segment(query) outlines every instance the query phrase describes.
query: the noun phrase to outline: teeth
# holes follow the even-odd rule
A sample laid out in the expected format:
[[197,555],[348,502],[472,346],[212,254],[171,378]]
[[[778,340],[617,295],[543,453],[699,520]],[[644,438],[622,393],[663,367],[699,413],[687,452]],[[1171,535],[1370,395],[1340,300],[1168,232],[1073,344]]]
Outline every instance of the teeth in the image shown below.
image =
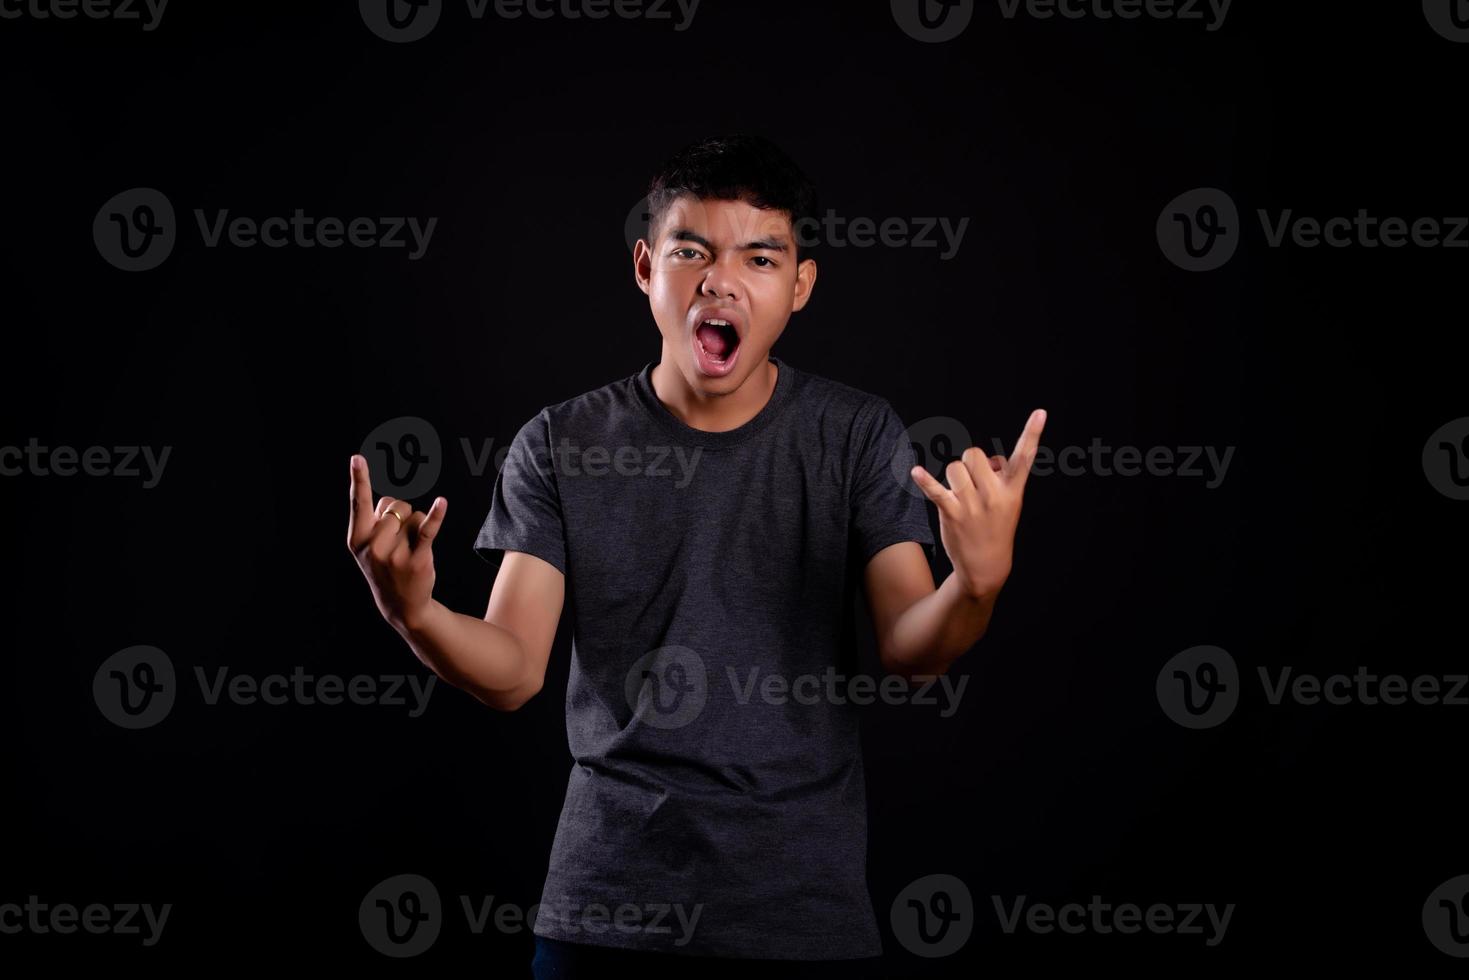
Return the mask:
[[721,319],[709,319],[702,322],[709,325],[732,326],[732,325],[729,321]]

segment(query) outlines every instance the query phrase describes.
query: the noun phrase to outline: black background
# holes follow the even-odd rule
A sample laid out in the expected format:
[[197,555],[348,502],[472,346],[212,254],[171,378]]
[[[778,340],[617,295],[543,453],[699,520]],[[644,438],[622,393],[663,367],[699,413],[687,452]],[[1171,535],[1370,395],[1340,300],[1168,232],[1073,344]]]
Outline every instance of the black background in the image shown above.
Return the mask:
[[[1255,214],[1463,216],[1462,92],[1469,51],[1432,31],[1417,4],[1235,4],[1218,32],[1199,22],[1006,18],[988,1],[957,40],[923,45],[900,31],[886,4],[704,1],[685,32],[666,21],[473,20],[453,1],[427,39],[392,45],[368,32],[354,4],[173,4],[155,31],[116,21],[0,20],[5,105],[4,356],[0,445],[172,446],[163,479],[6,476],[5,836],[0,901],[173,903],[164,937],[0,935],[0,956],[190,964],[311,962],[375,969],[467,964],[527,976],[531,937],[467,931],[456,896],[536,903],[570,767],[562,707],[571,638],[564,622],[543,694],[505,716],[441,685],[421,718],[390,707],[204,705],[191,672],[426,674],[378,613],[344,543],[348,457],[380,422],[420,415],[445,439],[437,598],[463,613],[482,614],[493,572],[470,551],[494,482],[466,468],[457,440],[504,444],[537,409],[627,375],[659,356],[659,335],[633,277],[622,224],[660,161],[695,138],[740,129],[766,134],[789,152],[841,216],[970,218],[960,249],[827,248],[814,296],[773,349],[794,365],[888,397],[905,421],[952,415],[983,445],[1012,444],[1031,408],[1047,408],[1046,446],[1235,447],[1226,477],[1038,475],[1030,479],[1012,574],[988,635],[952,669],[971,679],[957,716],[902,705],[869,710],[870,883],[893,975],[968,975],[990,966],[1165,962],[1189,970],[1262,963],[1459,965],[1429,944],[1419,917],[1431,890],[1469,869],[1461,814],[1464,707],[1267,704],[1254,671],[1462,673],[1464,506],[1429,485],[1420,458],[1430,433],[1464,413],[1463,250],[1267,247]],[[989,896],[1082,902],[1236,903],[1224,942],[1207,948],[1203,936],[1004,934]],[[204,248],[191,210],[263,216],[437,216],[430,250]],[[432,878],[449,907],[444,933],[424,956],[398,964],[371,950],[357,928],[357,903],[378,880],[408,871]],[[888,908],[906,883],[930,873],[957,874],[975,896],[976,932],[959,955],[924,962],[892,939]],[[134,643],[166,650],[185,683],[171,715],[155,728],[127,732],[104,719],[89,692],[100,662]],[[1197,186],[1226,189],[1245,220],[1239,253],[1213,273],[1184,272],[1160,253],[1154,222],[1171,198]],[[1240,708],[1216,729],[1186,731],[1161,712],[1154,681],[1168,657],[1201,643],[1225,647],[1245,675]],[[179,243],[159,268],[128,274],[102,261],[90,229],[103,202],[132,186],[163,190],[179,213]]]

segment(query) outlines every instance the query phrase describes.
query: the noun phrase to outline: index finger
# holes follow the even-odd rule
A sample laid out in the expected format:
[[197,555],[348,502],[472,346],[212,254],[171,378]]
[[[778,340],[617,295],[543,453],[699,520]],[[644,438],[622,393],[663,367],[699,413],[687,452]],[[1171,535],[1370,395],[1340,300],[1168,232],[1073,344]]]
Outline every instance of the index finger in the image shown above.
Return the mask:
[[1022,487],[1028,476],[1037,451],[1041,432],[1048,417],[1044,409],[1037,409],[1032,412],[1022,433],[1016,444],[1015,451],[1006,465],[1005,474],[1006,478],[1017,480]]

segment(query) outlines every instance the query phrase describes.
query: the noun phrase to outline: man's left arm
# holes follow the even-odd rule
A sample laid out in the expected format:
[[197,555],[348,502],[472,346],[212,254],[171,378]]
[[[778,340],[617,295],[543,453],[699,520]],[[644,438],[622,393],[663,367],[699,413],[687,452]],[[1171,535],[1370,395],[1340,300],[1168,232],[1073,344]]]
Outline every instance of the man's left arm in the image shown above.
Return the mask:
[[941,541],[954,570],[935,590],[929,564],[919,545],[911,541],[894,543],[875,554],[865,567],[865,584],[883,669],[905,677],[942,674],[985,634],[999,593],[1011,570],[1014,539],[1025,487],[1047,416],[1040,408],[1031,415],[1011,457],[988,456],[974,446],[946,466],[947,488],[916,464],[909,473],[939,512]]

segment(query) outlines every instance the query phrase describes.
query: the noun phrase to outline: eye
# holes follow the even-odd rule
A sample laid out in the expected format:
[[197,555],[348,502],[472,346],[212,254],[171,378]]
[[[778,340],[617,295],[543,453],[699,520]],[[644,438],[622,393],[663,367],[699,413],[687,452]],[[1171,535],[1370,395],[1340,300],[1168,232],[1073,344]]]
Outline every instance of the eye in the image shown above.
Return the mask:
[[768,264],[761,267],[761,268],[774,267],[775,265],[774,261],[765,256],[756,256],[751,260],[757,262],[763,262]]
[[685,247],[683,248],[677,249],[671,254],[675,256],[682,256],[683,253],[688,253],[687,258],[694,259],[700,257],[700,253],[696,249],[689,247]]

